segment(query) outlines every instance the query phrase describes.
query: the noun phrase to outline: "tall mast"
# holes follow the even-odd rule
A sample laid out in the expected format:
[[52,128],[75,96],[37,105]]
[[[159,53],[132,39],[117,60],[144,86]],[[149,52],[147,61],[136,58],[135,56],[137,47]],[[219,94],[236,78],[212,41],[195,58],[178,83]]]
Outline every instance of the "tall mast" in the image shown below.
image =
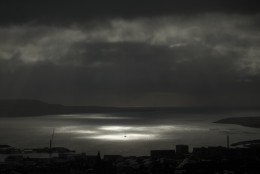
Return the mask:
[[50,140],[50,153],[52,153],[52,145],[54,137],[55,129],[56,128],[53,128],[53,132]]
[[230,139],[229,141],[229,135],[227,135],[227,149],[229,149],[229,147],[230,141],[229,143]]

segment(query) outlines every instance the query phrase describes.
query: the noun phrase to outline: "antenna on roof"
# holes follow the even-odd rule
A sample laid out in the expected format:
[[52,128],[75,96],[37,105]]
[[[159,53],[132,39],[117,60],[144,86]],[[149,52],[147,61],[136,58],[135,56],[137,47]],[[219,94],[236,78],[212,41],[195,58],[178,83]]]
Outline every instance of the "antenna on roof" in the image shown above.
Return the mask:
[[52,153],[52,145],[54,137],[55,129],[56,128],[53,128],[53,132],[50,140],[50,153]]
[[228,134],[227,137],[227,149],[231,148],[229,146],[230,142],[228,141],[230,141],[229,136]]

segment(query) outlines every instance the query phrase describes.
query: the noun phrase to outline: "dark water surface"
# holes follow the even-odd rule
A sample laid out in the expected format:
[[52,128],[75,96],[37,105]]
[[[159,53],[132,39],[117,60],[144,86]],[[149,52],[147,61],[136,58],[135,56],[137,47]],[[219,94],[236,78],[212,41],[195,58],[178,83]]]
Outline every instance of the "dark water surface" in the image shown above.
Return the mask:
[[55,127],[54,146],[63,146],[81,152],[85,152],[88,154],[96,154],[99,149],[102,154],[142,155],[148,155],[151,149],[173,149],[176,144],[186,144],[190,145],[190,151],[192,147],[205,146],[226,146],[226,135],[229,134],[231,143],[244,140],[260,139],[260,129],[228,124],[217,124],[213,122],[226,117],[253,116],[259,116],[260,114],[255,112],[240,112],[212,114],[162,113],[156,112],[152,113],[146,112],[141,113],[91,114],[55,115],[36,117],[32,117],[0,118],[0,144],[7,144],[21,148],[47,147],[52,133],[52,129]]

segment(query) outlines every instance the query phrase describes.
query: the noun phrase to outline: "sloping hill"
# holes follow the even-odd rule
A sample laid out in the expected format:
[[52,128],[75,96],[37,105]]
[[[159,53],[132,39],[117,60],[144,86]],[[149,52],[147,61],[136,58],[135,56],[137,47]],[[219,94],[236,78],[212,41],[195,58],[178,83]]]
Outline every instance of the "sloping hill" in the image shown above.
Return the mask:
[[63,105],[51,104],[46,103],[41,101],[35,100],[28,100],[20,99],[18,100],[0,100],[0,116],[37,116],[42,115],[59,113],[64,107]]
[[238,117],[228,118],[216,121],[215,123],[230,124],[235,124],[243,126],[253,127],[256,128],[260,128],[260,116],[258,117]]

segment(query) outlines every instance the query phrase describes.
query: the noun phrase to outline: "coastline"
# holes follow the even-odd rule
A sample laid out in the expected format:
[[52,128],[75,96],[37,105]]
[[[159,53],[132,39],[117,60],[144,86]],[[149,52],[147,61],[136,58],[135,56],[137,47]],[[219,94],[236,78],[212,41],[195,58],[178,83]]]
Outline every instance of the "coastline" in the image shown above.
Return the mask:
[[260,128],[260,116],[255,116],[257,117],[235,117],[222,119],[214,122],[214,123],[229,124],[234,124],[242,126],[250,127],[255,128]]

